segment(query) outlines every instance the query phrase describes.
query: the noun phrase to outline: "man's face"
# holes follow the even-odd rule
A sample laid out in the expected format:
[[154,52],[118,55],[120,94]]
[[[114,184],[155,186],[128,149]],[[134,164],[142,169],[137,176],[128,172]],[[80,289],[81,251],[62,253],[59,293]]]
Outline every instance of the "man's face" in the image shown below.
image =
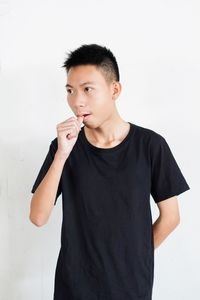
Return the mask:
[[115,90],[115,82],[109,83],[106,81],[101,71],[97,69],[95,65],[81,65],[70,68],[68,72],[68,78],[66,86],[67,92],[67,100],[70,107],[76,116],[81,115],[85,113],[92,113],[87,118],[83,119],[83,123],[84,123],[89,127],[94,128],[100,125],[105,121],[109,119],[114,111],[115,107],[115,103],[116,95],[112,96]]

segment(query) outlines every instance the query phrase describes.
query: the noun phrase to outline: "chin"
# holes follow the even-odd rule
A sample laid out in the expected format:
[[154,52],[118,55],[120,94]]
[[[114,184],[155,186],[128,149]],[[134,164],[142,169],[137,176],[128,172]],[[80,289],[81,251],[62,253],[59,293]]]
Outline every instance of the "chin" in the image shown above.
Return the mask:
[[84,123],[85,127],[92,129],[96,128],[94,125],[90,124],[88,124]]
[[100,125],[101,124],[87,122],[83,124],[86,125],[84,126],[90,129],[95,129],[99,127]]

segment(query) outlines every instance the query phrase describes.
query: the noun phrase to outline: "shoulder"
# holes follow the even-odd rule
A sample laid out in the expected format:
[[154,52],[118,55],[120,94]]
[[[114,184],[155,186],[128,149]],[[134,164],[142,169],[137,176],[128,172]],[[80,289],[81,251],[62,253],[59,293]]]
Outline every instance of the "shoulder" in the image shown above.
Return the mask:
[[165,143],[166,141],[165,137],[158,131],[151,128],[144,127],[139,125],[135,125],[137,126],[137,130],[139,137],[143,139],[145,142],[149,143],[153,146],[159,144]]
[[156,161],[160,161],[160,162],[164,160],[168,161],[173,160],[172,156],[173,156],[171,149],[171,148],[165,137],[158,131],[156,131],[152,129],[139,126],[139,128],[138,130],[143,138],[145,142],[144,143],[145,147],[145,151],[148,151],[149,156],[150,154],[151,159]]

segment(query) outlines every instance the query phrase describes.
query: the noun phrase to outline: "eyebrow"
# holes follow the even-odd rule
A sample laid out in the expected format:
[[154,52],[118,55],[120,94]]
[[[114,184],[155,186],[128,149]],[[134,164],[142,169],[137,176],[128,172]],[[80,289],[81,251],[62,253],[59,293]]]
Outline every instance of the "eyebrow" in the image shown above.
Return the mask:
[[[82,86],[88,84],[95,84],[95,82],[91,81],[87,81],[89,82],[85,82],[79,85]],[[73,89],[73,86],[69,84],[66,84],[65,87],[72,87]]]

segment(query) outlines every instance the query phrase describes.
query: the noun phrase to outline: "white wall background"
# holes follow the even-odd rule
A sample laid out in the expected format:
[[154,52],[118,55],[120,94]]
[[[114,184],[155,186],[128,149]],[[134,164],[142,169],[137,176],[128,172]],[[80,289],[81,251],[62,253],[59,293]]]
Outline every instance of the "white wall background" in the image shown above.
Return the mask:
[[[155,255],[154,300],[177,300],[200,299],[199,270],[200,266],[199,213],[199,182],[200,124],[199,119],[200,81],[200,4],[199,0],[133,1],[102,1],[26,0],[0,0],[0,137],[0,251],[0,300],[52,300],[54,274],[60,243],[60,234],[62,213],[60,197],[47,224],[43,227],[36,227],[29,220],[29,208],[32,195],[31,189],[49,146],[50,141],[56,136],[56,124],[70,117],[72,113],[67,105],[65,88],[66,76],[65,70],[61,67],[66,56],[66,51],[72,50],[86,43],[97,43],[109,47],[118,60],[123,90],[117,101],[118,109],[124,119],[156,131],[165,137],[191,189],[178,197],[181,215],[181,223],[171,235],[156,250]],[[153,217],[157,217],[157,207],[151,198]]]

